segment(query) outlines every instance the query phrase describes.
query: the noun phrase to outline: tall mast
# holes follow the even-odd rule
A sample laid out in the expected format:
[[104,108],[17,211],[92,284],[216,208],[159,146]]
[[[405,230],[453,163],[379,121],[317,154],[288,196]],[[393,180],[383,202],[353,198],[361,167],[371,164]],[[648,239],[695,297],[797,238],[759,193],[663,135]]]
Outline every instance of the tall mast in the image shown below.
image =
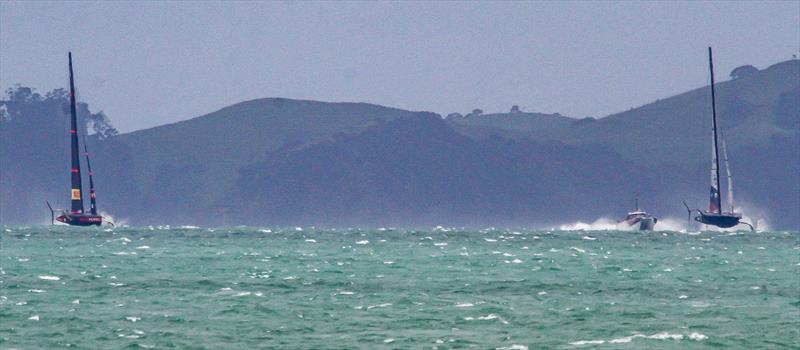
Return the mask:
[[77,114],[76,109],[76,102],[71,54],[70,51],[69,56],[70,104],[70,119],[71,157],[71,190],[70,194],[71,204],[71,213],[76,214],[82,214],[84,210],[82,198],[82,188],[80,164],[79,150]]
[[709,65],[711,81],[712,113],[712,131],[713,135],[712,142],[712,158],[711,181],[710,201],[709,212],[714,213],[721,213],[721,203],[719,177],[719,154],[718,147],[717,124],[716,107],[715,102],[714,72],[713,67],[712,48],[708,47],[709,59]]

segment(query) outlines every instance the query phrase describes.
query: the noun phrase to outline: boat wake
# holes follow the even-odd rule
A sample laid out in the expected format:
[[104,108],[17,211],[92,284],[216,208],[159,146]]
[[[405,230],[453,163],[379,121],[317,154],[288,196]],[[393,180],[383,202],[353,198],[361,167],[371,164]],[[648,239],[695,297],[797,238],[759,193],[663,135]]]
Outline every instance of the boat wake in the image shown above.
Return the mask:
[[[627,225],[626,223],[605,217],[601,217],[592,222],[585,222],[579,221],[560,225],[557,229],[564,231],[637,231],[634,226]],[[687,230],[686,220],[668,217],[666,218],[659,218],[655,226],[654,231],[663,231],[686,232]]]
[[[101,211],[100,213],[104,220],[116,227],[119,227],[128,226],[128,219],[126,218],[117,218],[115,217],[111,214],[107,212]],[[108,223],[104,223],[105,226]]]

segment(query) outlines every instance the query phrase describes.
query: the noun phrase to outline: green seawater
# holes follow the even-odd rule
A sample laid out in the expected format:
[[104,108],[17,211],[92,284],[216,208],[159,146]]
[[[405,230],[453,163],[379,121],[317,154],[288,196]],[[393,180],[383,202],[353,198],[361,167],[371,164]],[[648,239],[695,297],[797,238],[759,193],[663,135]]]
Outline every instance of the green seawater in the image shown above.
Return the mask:
[[713,349],[800,349],[800,232],[679,233],[665,232],[482,230],[404,230],[221,228],[103,228],[33,227],[0,227],[0,348],[41,349],[69,347],[95,349],[138,348],[247,349],[271,348],[308,349],[455,348],[504,349]]

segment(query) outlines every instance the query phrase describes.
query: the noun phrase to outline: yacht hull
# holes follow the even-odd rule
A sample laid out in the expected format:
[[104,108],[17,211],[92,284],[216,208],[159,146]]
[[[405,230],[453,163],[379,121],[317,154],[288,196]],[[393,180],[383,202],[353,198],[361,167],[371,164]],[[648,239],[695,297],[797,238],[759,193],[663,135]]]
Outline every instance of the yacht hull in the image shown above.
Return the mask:
[[73,226],[100,226],[102,223],[102,216],[97,215],[83,214],[64,214],[56,218],[57,221]]
[[700,212],[694,219],[699,222],[703,224],[716,226],[722,228],[730,228],[740,224],[741,214],[725,213],[716,213]]

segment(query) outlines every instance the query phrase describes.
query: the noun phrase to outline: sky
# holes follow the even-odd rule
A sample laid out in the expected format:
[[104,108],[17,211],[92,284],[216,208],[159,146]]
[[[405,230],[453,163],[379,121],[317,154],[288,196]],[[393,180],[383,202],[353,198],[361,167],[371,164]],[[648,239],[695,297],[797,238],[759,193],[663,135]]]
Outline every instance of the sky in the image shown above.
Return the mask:
[[559,113],[572,117],[605,116],[708,84],[706,46],[713,45],[717,80],[726,80],[731,69],[748,63],[760,69],[791,58],[800,48],[800,1],[760,2],[274,2],[157,1],[149,2],[17,2],[1,0],[0,5],[0,87],[4,91],[17,83],[43,92],[68,86],[67,51],[73,51],[78,97],[94,111],[103,110],[120,131],[128,132],[196,117],[242,101],[266,97],[280,97],[338,102],[366,102],[418,111],[467,113],[476,107],[488,112],[507,112],[513,104],[528,112]]

